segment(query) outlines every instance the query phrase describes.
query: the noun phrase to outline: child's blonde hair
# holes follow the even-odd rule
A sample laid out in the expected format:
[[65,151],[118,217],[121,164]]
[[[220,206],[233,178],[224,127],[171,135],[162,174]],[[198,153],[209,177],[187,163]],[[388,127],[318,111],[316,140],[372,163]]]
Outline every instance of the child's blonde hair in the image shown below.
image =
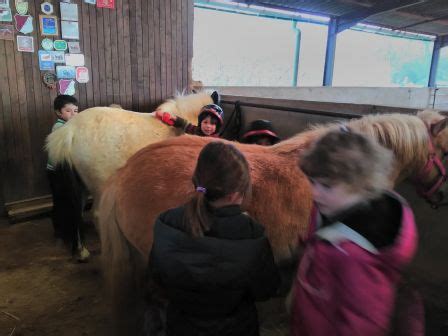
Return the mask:
[[326,183],[330,185],[341,183],[345,184],[351,191],[362,193],[367,197],[374,197],[386,189],[390,188],[390,177],[393,167],[393,153],[379,144],[373,139],[346,129],[344,130],[331,130],[316,141],[312,147],[301,155],[299,165],[306,175],[310,177],[325,180]]

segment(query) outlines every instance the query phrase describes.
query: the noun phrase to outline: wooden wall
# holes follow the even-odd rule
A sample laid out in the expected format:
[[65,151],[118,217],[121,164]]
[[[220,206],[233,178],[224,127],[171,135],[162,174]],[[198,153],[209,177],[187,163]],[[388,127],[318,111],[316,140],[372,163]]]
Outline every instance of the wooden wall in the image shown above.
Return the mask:
[[[164,99],[187,88],[191,80],[191,69],[193,26],[193,0],[116,0],[116,9],[104,9],[86,4],[81,0],[72,0],[78,7],[81,52],[85,54],[86,64],[90,72],[90,81],[86,84],[77,84],[76,95],[82,109],[114,103],[121,104],[124,108],[136,111],[150,111]],[[38,30],[38,18],[41,0],[29,0],[30,7],[29,12],[33,17],[35,53],[17,52],[16,42],[0,40],[0,200],[2,211],[4,202],[16,201],[48,194],[48,187],[45,172],[46,155],[43,151],[44,140],[55,119],[51,104],[57,93],[46,88],[42,83],[37,54],[42,38]],[[55,8],[55,15],[59,16],[59,1],[53,1]],[[14,1],[10,0],[10,5],[14,8]]]

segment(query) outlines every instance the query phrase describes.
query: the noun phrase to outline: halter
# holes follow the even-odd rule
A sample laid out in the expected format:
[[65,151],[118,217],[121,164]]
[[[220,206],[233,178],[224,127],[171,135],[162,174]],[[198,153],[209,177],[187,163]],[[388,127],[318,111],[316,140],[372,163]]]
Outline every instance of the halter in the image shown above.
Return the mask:
[[[443,164],[441,160],[437,155],[435,151],[433,143],[429,133],[428,149],[429,149],[428,159],[425,165],[417,175],[414,180],[416,184],[417,193],[422,197],[428,202],[430,203],[433,208],[437,208],[442,200],[434,201],[431,198],[441,187],[447,180],[447,176],[446,169]],[[429,175],[434,167],[434,166],[438,169],[439,175],[436,181],[430,188],[426,189],[423,185],[423,178]]]

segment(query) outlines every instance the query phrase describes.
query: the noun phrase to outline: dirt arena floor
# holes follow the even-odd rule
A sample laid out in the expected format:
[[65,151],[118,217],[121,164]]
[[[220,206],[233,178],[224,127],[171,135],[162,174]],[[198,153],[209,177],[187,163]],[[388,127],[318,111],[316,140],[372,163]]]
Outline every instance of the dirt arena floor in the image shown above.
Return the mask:
[[[89,247],[93,255],[90,263],[82,264],[72,261],[65,248],[56,245],[52,236],[52,229],[50,219],[46,217],[12,225],[4,220],[0,222],[0,336],[61,336],[85,336],[90,335],[103,336],[112,334],[112,324],[109,318],[109,306],[103,290],[99,259],[99,245],[98,238],[92,224],[87,235]],[[411,205],[414,209],[420,233],[420,247],[418,255],[407,276],[406,280],[419,290],[424,300],[426,315],[426,336],[448,336],[448,206],[442,210],[431,210],[425,203],[411,200]],[[277,298],[259,305],[262,336],[288,335],[288,320],[284,310],[283,298]],[[413,195],[413,190],[404,190],[405,194]]]
[[[89,335],[104,336],[112,334],[112,324],[109,318],[108,302],[104,294],[100,268],[98,238],[92,227],[88,234],[88,244],[93,255],[90,263],[82,264],[72,261],[65,248],[56,245],[53,239],[51,223],[48,217],[11,225],[5,221],[0,222],[0,336],[85,336]],[[283,298],[277,298],[259,306],[262,335],[266,336],[287,335],[287,319],[283,306]]]

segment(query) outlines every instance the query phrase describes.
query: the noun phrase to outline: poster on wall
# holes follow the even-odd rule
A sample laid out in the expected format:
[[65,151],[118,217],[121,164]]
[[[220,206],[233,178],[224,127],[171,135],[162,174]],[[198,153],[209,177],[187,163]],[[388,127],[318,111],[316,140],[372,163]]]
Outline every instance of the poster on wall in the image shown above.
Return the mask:
[[52,40],[48,38],[44,38],[41,42],[41,45],[44,50],[49,51],[53,50],[53,40]]
[[51,51],[40,50],[38,51],[39,65],[39,69],[42,70],[54,70],[54,64]]
[[14,40],[14,27],[13,25],[5,24],[0,24],[0,39],[3,40]]
[[9,5],[9,0],[0,0],[0,7],[3,8],[7,8],[11,7]]
[[11,22],[12,20],[12,16],[11,9],[7,8],[0,8],[0,21],[7,22]]
[[62,38],[67,39],[74,39],[78,40],[79,38],[79,29],[78,22],[66,21],[61,21],[61,24]]
[[55,63],[65,63],[65,55],[64,51],[52,51],[52,56],[54,64]]
[[56,87],[56,85],[57,79],[55,74],[50,72],[47,72],[43,74],[42,78],[43,82],[47,88],[51,89],[55,89]]
[[84,0],[84,3],[91,4],[95,5],[96,4],[96,0]]
[[72,21],[78,21],[78,8],[77,4],[65,3],[60,3],[61,20]]
[[82,54],[66,54],[65,57],[65,61],[66,65],[71,66],[84,66],[85,62],[84,55]]
[[17,50],[23,52],[34,52],[34,44],[33,37],[29,36],[18,35],[17,38]]
[[87,67],[82,66],[80,67],[76,67],[76,79],[78,83],[87,83],[89,80],[89,72]]
[[75,54],[79,54],[81,52],[80,47],[80,46],[79,42],[68,42],[68,48],[70,53]]
[[27,14],[28,10],[28,1],[24,0],[15,0],[15,5],[17,13],[23,15]]
[[21,15],[15,14],[14,17],[16,28],[20,33],[27,34],[33,32],[33,27],[32,16],[28,15]]
[[60,94],[73,95],[75,94],[75,81],[73,80],[61,79],[63,80],[59,80],[58,84],[59,88],[59,92]]
[[105,8],[114,9],[115,5],[115,0],[97,0],[97,7],[100,8]]
[[44,15],[40,15],[39,18],[41,35],[48,36],[57,36],[58,34],[57,16]]
[[51,3],[47,2],[43,2],[41,5],[41,10],[44,14],[49,15],[51,15],[53,13],[54,9],[53,5]]
[[54,43],[54,49],[60,51],[65,51],[67,48],[67,42],[64,40],[55,40]]
[[76,78],[76,74],[75,67],[71,66],[56,66],[56,74],[59,79],[74,79]]

